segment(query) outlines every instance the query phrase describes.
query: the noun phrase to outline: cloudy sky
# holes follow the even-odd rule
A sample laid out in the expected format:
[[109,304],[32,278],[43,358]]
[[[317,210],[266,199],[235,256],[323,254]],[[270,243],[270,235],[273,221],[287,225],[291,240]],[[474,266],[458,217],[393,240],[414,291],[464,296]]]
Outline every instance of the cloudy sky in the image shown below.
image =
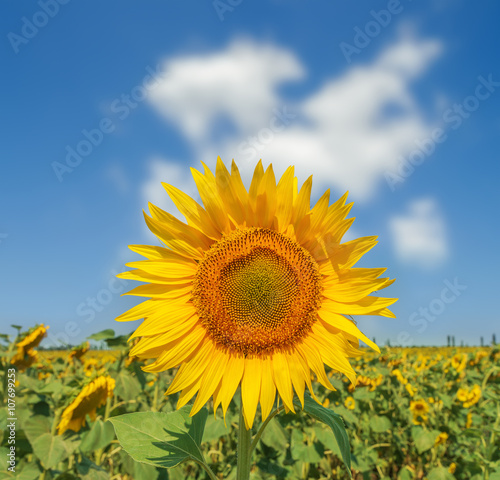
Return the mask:
[[482,335],[487,343],[500,324],[496,302],[499,262],[498,235],[500,123],[499,4],[444,0],[335,2],[220,0],[204,2],[150,2],[41,0],[3,3],[0,19],[3,106],[1,110],[2,154],[0,237],[0,279],[2,332],[13,333],[10,324],[29,326],[42,322],[52,326],[46,344],[79,343],[88,335],[108,327],[127,334],[135,325],[115,323],[114,318],[138,301],[120,295],[134,286],[113,276],[136,257],[126,245],[157,242],[144,225],[142,210],[150,201],[177,214],[160,182],[172,183],[196,197],[189,169],[203,161],[213,168],[218,154],[227,163],[234,158],[247,180],[260,157],[279,174],[294,164],[300,182],[313,175],[313,202],[329,187],[334,198],[349,190],[356,221],[345,239],[378,234],[380,243],[358,265],[388,268],[388,274],[398,279],[384,294],[401,298],[393,307],[398,319],[358,317],[360,329],[380,343],[411,345],[446,343],[446,335],[455,335],[457,343],[478,344]]

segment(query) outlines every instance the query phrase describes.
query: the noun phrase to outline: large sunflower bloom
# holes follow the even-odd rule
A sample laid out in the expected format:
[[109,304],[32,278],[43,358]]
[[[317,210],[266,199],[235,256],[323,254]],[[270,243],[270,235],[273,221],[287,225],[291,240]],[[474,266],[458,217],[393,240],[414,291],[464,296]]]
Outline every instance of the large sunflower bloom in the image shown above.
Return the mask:
[[60,435],[69,429],[78,432],[85,423],[87,414],[94,421],[96,417],[96,410],[105,404],[108,397],[112,397],[115,385],[115,380],[110,377],[101,376],[96,379],[85,386],[72,403],[64,410],[57,428]]
[[324,369],[324,364],[342,373],[355,383],[355,373],[347,358],[360,355],[358,339],[379,350],[345,315],[367,314],[394,317],[388,308],[396,299],[368,296],[392,283],[388,278],[379,278],[386,269],[352,268],[362,255],[376,245],[376,237],[366,237],[341,244],[341,238],[355,219],[345,219],[352,205],[345,205],[347,194],[329,206],[329,190],[310,209],[311,176],[299,190],[293,167],[289,167],[277,184],[271,165],[264,171],[261,161],[256,166],[249,190],[244,187],[238,168],[233,161],[230,174],[219,157],[215,176],[204,164],[204,173],[191,169],[204,207],[173,186],[163,184],[174,203],[187,220],[186,224],[152,204],[145,219],[152,232],[164,243],[165,247],[134,245],[129,248],[149,259],[126,264],[134,270],[119,274],[120,278],[149,282],[133,289],[129,294],[151,298],[116,318],[120,321],[145,319],[131,338],[142,337],[129,353],[143,359],[156,359],[143,370],[157,372],[180,366],[166,394],[181,392],[177,407],[182,407],[198,392],[191,412],[193,416],[213,396],[215,410],[221,404],[224,415],[240,383],[246,428],[252,427],[259,401],[263,420],[269,415],[278,394],[287,408],[294,412],[294,390],[302,404],[306,385],[314,398],[311,382],[311,370],[326,388],[333,389]]

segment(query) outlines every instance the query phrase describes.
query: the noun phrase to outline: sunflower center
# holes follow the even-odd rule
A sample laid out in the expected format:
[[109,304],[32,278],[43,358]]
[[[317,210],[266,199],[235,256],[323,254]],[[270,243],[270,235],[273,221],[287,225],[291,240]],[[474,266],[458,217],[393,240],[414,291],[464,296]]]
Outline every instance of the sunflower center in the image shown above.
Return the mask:
[[212,246],[199,266],[193,288],[193,301],[201,321],[216,344],[221,347],[244,354],[269,354],[276,350],[291,347],[307,334],[316,319],[316,312],[320,305],[321,284],[317,264],[307,251],[287,236],[271,230],[259,228],[249,228],[242,230],[237,230]]

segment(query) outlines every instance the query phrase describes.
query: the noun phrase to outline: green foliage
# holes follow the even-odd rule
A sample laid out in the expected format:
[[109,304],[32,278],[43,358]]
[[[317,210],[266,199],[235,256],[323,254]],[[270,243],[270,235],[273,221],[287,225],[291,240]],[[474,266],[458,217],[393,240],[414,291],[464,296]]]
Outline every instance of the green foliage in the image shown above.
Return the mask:
[[193,417],[189,417],[189,408],[184,408],[175,412],[166,413],[154,412],[143,412],[123,415],[109,419],[115,428],[118,439],[123,447],[136,461],[166,468],[173,467],[186,460],[192,460],[204,463],[204,458],[201,448],[201,444],[205,423],[209,412],[204,408]]
[[[348,479],[350,469],[354,479],[438,480],[443,479],[480,480],[488,476],[489,480],[500,480],[500,385],[499,350],[486,348],[482,349],[385,350],[380,357],[368,354],[353,362],[356,369],[366,380],[382,377],[379,383],[360,385],[354,389],[338,374],[329,374],[336,391],[331,392],[314,383],[316,396],[327,406],[321,406],[306,394],[304,409],[296,402],[296,414],[281,412],[270,421],[257,444],[253,458],[252,480]],[[207,479],[207,467],[221,480],[235,479],[238,402],[232,402],[224,423],[220,410],[214,418],[210,402],[196,417],[188,417],[189,406],[176,412],[177,395],[163,396],[176,371],[153,374],[142,371],[143,362],[128,359],[126,336],[116,337],[113,331],[103,331],[91,338],[98,341],[115,343],[119,346],[113,351],[88,351],[81,361],[67,362],[68,352],[39,352],[39,360],[24,372],[16,372],[16,448],[17,462],[15,474],[7,470],[7,431],[0,432],[0,478],[38,479],[43,474],[45,480],[147,480]],[[95,420],[89,417],[80,431],[56,435],[59,416],[88,382],[100,375],[111,375],[116,383],[113,396],[108,405],[97,408]],[[482,394],[478,401],[466,409],[457,398],[458,388],[469,388],[479,384]],[[429,410],[421,425],[414,425],[410,401],[425,401]],[[467,355],[466,367],[458,372],[451,364],[451,356],[455,353]],[[0,342],[0,375],[7,371],[7,347]],[[1,408],[0,426],[7,423],[7,408]],[[435,443],[440,432],[447,432],[448,438],[440,444]],[[392,372],[397,368],[407,382],[403,384]],[[257,413],[254,434],[262,421]],[[140,417],[152,420],[144,423]]]

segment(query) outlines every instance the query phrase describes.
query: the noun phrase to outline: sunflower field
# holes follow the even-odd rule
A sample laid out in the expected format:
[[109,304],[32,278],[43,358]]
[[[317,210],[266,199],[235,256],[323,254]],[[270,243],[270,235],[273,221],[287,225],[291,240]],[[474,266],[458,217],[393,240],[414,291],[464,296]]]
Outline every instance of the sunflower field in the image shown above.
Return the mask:
[[[72,350],[60,351],[37,350],[37,346],[48,328],[42,325],[18,335],[17,339],[1,336],[2,386],[0,478],[39,479],[170,479],[208,478],[196,458],[198,454],[209,466],[216,479],[232,479],[235,473],[239,396],[234,396],[224,422],[220,408],[214,417],[210,403],[193,417],[189,418],[189,406],[176,411],[178,394],[164,395],[176,371],[149,373],[142,370],[143,362],[130,355],[126,336],[116,336],[111,329],[90,336],[94,346],[98,341],[106,350],[92,350],[88,341]],[[315,393],[324,410],[333,411],[343,419],[349,439],[351,472],[354,479],[500,479],[500,350],[496,347],[472,348],[385,348],[380,355],[368,352],[352,362],[357,374],[356,387],[336,373],[328,373],[336,391],[329,391],[314,382]],[[251,479],[325,479],[350,478],[335,436],[327,426],[302,413],[299,406],[296,413],[283,411],[269,422],[258,441],[253,459]],[[197,444],[197,453],[186,455],[180,447],[178,455],[165,455],[164,466],[177,468],[160,468],[148,462],[148,452],[144,452],[141,462],[136,461],[142,437],[150,432],[140,431],[119,443],[115,434],[121,427],[114,417],[135,412],[166,418],[181,425],[174,437],[180,442],[188,438]],[[161,441],[154,448],[162,449]]]

